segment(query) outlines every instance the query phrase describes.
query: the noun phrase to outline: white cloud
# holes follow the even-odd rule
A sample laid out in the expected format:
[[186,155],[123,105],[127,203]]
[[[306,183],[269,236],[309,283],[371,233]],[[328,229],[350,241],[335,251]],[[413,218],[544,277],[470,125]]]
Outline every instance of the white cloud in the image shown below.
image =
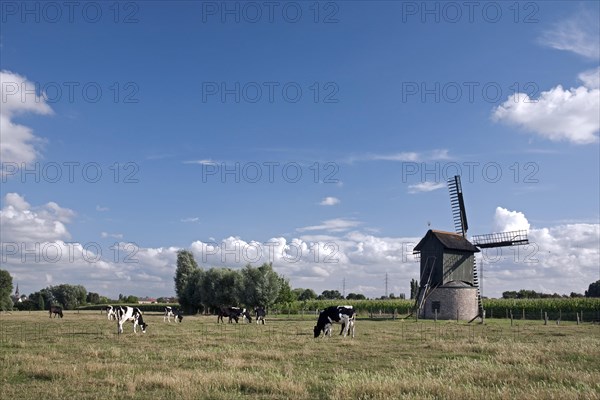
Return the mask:
[[[164,294],[172,294],[177,248],[141,248],[137,244],[128,242],[119,242],[118,247],[113,244],[106,248],[95,242],[82,243],[75,241],[66,241],[72,237],[66,227],[75,214],[72,210],[64,208],[53,202],[40,206],[32,207],[20,194],[10,193],[4,197],[4,205],[0,212],[2,223],[0,227],[2,266],[10,272],[14,279],[20,281],[20,286],[32,292],[54,283],[82,284],[89,290],[116,297],[118,293],[143,295]],[[121,234],[102,232],[101,237],[121,238]]]
[[495,211],[494,222],[494,232],[502,232],[520,230],[530,230],[530,225],[526,217],[522,212],[514,211],[510,211],[506,209],[501,207],[497,207]]
[[[556,87],[541,93],[538,99],[531,99],[527,94],[517,93],[511,96],[493,111],[493,120],[504,122],[521,127],[551,141],[566,141],[576,144],[589,144],[598,142],[598,132],[600,128],[600,89],[583,86],[566,90],[561,86]],[[595,84],[589,72],[580,77],[586,84]]]
[[108,207],[104,207],[99,205],[96,206],[96,211],[101,212],[109,211],[109,208]]
[[[66,242],[70,235],[66,227],[75,213],[52,202],[34,208],[20,194],[10,193],[5,197],[2,211],[2,248],[3,268],[8,270],[26,291],[32,292],[54,283],[82,284],[89,290],[113,297],[120,293],[142,295],[174,295],[173,278],[175,272],[177,247],[144,248],[129,242],[119,242],[117,247],[102,248],[96,243]],[[309,287],[319,293],[327,289],[341,290],[342,280],[346,279],[347,292],[360,292],[371,298],[383,295],[385,273],[389,274],[389,284],[395,293],[409,293],[409,281],[419,276],[419,267],[411,252],[421,237],[387,237],[355,231],[336,233],[309,235],[294,238],[274,237],[266,241],[248,240],[233,236],[211,242],[193,241],[189,247],[201,267],[206,268],[224,266],[240,268],[249,263],[256,265],[271,261],[276,271],[290,279],[293,287]],[[524,213],[497,207],[494,217],[495,228],[499,230],[529,229],[530,246],[484,250],[484,295],[499,297],[504,290],[534,289],[560,293],[581,292],[592,282],[598,279],[600,260],[600,224],[575,223],[550,227],[532,228]],[[31,254],[36,242],[46,252],[36,258]],[[339,228],[341,220],[330,221],[322,224]],[[352,220],[346,220],[345,229],[359,222]],[[59,261],[52,260],[58,251],[62,255]],[[55,231],[56,223],[63,225],[62,231]],[[501,250],[501,256],[491,260],[496,254],[495,250]]]
[[424,192],[428,192],[440,189],[446,187],[446,184],[442,182],[435,183],[433,182],[423,182],[417,184],[409,185],[408,190],[409,193],[412,194]]
[[122,239],[123,238],[123,234],[119,233],[113,233],[101,232],[101,237],[104,238],[109,238],[109,237],[113,238]]
[[592,89],[596,89],[600,88],[600,67],[595,69],[589,70],[583,72],[578,75],[579,80],[583,81],[584,86]]
[[297,228],[297,232],[315,231],[322,230],[332,232],[339,232],[344,231],[362,224],[358,221],[350,219],[338,218],[324,221],[320,225],[316,225],[299,228]]
[[190,218],[186,218],[180,219],[180,222],[187,223],[197,222],[199,221],[199,217],[188,217]]
[[219,163],[215,161],[210,159],[202,159],[200,160],[193,160],[183,161],[184,164],[190,164],[209,165],[216,165]]
[[33,208],[27,203],[23,197],[16,193],[8,193],[4,199],[5,206],[0,210],[0,219],[2,223],[0,226],[0,231],[3,242],[11,241],[18,242],[36,242],[69,239],[70,235],[64,223],[68,223],[75,214],[72,210],[58,206],[55,202],[50,202],[43,206]]
[[[511,96],[493,112],[493,119],[521,127],[551,141],[565,141],[577,144],[589,144],[598,142],[598,133],[600,129],[600,96],[599,83],[600,68],[581,72],[578,77],[584,85],[576,88],[565,89],[560,85],[543,92],[536,100],[523,93],[517,93]],[[600,60],[600,42],[597,37],[600,26],[600,19],[595,9],[581,9],[578,13],[555,24],[551,29],[544,32],[540,39],[541,44],[557,49],[572,52],[596,61]]]
[[340,201],[338,198],[334,197],[326,197],[318,204],[325,206],[331,206],[336,205],[340,203]]
[[540,39],[541,43],[552,48],[560,50],[569,51],[594,60],[600,59],[600,42],[598,39],[599,21],[597,12],[585,10],[576,15],[561,21],[553,26],[551,30],[544,31]]
[[510,290],[530,289],[547,293],[569,294],[571,292],[583,293],[587,289],[589,284],[599,279],[600,251],[600,224],[570,224],[556,226],[548,228],[532,228],[529,232],[529,245],[516,247],[483,250],[484,276],[484,294],[499,297],[503,291]]
[[52,110],[39,93],[35,93],[36,85],[24,77],[3,69],[0,73],[0,82],[1,86],[0,93],[2,104],[0,108],[0,128],[1,134],[0,159],[3,163],[30,163],[36,160],[39,154],[38,147],[44,141],[35,135],[29,127],[15,123],[12,119],[17,115],[32,113],[46,115],[52,114]]
[[351,157],[346,160],[347,162],[351,163],[359,161],[385,161],[408,162],[419,162],[435,160],[447,160],[451,159],[448,149],[434,149],[434,150],[422,152],[400,152],[384,154],[369,154]]

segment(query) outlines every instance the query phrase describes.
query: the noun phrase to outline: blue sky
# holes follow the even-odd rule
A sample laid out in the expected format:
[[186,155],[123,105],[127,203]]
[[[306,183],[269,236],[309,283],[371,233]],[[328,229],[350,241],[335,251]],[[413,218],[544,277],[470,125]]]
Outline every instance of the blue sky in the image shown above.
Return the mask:
[[[453,230],[445,175],[461,167],[471,235],[515,227],[529,229],[533,246],[518,255],[506,249],[498,260],[483,259],[485,288],[489,296],[523,288],[564,293],[583,290],[600,276],[599,89],[599,4],[594,2],[475,2],[472,10],[459,2],[278,2],[271,11],[261,2],[83,2],[72,11],[60,2],[52,8],[41,2],[7,2],[2,5],[0,41],[2,80],[2,267],[9,270],[25,294],[51,284],[78,283],[103,294],[172,295],[176,250],[189,247],[204,267],[269,261],[297,287],[341,290],[344,277],[347,290],[377,296],[384,294],[384,276],[390,274],[390,292],[407,293],[409,280],[418,276],[418,265],[409,258],[410,249],[429,228]],[[249,255],[258,248],[263,257]],[[63,251],[53,258],[49,250]]]

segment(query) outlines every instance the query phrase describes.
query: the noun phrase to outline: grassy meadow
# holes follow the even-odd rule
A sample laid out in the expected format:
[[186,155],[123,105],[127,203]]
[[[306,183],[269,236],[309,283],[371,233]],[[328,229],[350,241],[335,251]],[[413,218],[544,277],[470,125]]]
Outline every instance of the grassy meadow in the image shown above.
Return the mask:
[[18,312],[0,314],[0,378],[2,398],[43,399],[364,399],[426,398],[433,399],[600,399],[600,325],[589,323],[578,325],[572,322],[545,325],[538,321],[516,321],[511,328],[509,320],[486,320],[486,325],[459,323],[452,321],[420,321],[396,319],[358,319],[355,339],[338,337],[314,340],[311,331],[317,317],[300,315],[267,320],[267,325],[230,324],[217,325],[215,316],[186,316],[182,324],[164,323],[161,314],[147,312],[144,319],[149,325],[147,333],[134,335],[131,323],[126,324],[124,335],[116,336],[116,322],[110,322],[98,311],[66,311],[63,319],[49,319],[47,312]]

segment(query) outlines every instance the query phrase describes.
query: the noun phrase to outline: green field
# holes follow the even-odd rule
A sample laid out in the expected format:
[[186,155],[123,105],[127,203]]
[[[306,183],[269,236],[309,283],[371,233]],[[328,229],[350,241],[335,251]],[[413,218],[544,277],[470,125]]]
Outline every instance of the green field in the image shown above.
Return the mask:
[[589,323],[578,325],[572,322],[545,325],[538,321],[521,321],[487,320],[485,325],[462,323],[361,318],[356,322],[356,339],[335,337],[315,340],[311,337],[315,316],[270,319],[265,326],[242,324],[216,325],[216,317],[185,317],[182,324],[163,323],[161,314],[145,313],[145,319],[149,326],[148,333],[133,335],[131,324],[126,324],[124,335],[116,336],[116,324],[97,311],[66,311],[64,319],[49,319],[46,312],[17,312],[0,315],[0,377],[2,398],[43,399],[204,399],[389,399],[393,398],[470,399],[600,399],[600,325]]

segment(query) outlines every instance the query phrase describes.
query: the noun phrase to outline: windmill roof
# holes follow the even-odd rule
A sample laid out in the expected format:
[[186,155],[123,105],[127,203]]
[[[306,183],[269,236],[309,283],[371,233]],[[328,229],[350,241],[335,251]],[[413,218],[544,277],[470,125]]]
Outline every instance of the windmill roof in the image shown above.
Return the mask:
[[433,238],[437,239],[446,249],[458,250],[472,252],[479,252],[479,249],[476,247],[460,234],[449,232],[434,230],[429,230],[425,236],[421,240],[414,248],[415,251],[420,251],[425,243]]

